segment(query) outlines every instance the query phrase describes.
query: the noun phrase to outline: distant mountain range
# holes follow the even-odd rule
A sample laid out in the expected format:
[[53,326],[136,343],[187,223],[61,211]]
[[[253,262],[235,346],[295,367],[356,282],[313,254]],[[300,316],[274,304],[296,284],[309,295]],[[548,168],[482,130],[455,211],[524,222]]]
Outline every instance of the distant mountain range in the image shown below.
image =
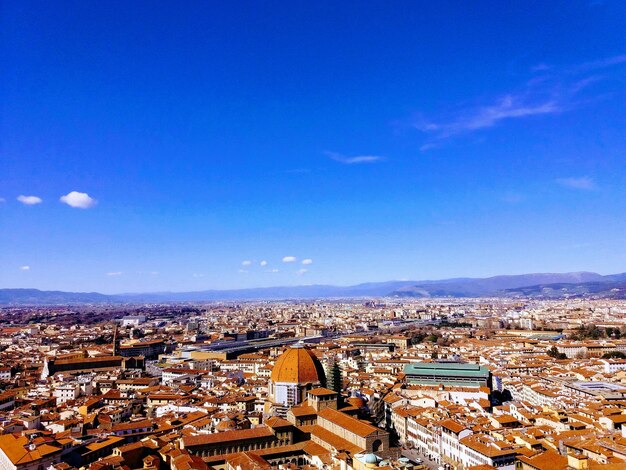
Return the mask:
[[537,295],[543,287],[557,284],[570,285],[578,285],[590,283],[596,283],[602,285],[606,283],[619,281],[621,275],[626,282],[626,274],[603,276],[599,274],[590,272],[575,272],[573,273],[543,273],[516,275],[504,275],[485,278],[453,279],[438,281],[419,282],[396,290],[391,294],[396,296],[415,297],[475,297],[508,296],[516,295],[516,289],[527,288],[526,295]]
[[118,302],[122,299],[117,299],[117,296],[111,296],[98,293],[80,293],[57,291],[43,291],[36,289],[0,289],[0,304],[37,305],[56,305],[79,304],[112,303]]
[[554,299],[569,297],[590,297],[626,299],[626,273],[605,276],[591,272],[575,272],[571,273],[546,273],[496,276],[487,278],[460,278],[431,281],[394,281],[362,284],[350,286],[315,285],[303,286],[256,288],[232,290],[212,290],[174,293],[170,292],[106,295],[98,293],[79,293],[56,291],[43,291],[35,289],[0,289],[0,305],[51,305],[125,303],[149,303],[256,300],[308,299],[395,297],[403,298],[462,297],[485,297]]

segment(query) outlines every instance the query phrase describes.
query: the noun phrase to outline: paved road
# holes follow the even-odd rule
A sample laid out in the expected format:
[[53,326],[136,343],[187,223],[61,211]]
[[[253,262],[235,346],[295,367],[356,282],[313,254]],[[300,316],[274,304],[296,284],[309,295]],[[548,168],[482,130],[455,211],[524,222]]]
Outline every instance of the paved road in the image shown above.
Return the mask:
[[428,469],[433,470],[437,470],[440,465],[434,461],[430,459],[419,451],[414,449],[402,449],[402,455],[412,460],[412,461],[416,461],[421,460],[423,465],[425,465]]

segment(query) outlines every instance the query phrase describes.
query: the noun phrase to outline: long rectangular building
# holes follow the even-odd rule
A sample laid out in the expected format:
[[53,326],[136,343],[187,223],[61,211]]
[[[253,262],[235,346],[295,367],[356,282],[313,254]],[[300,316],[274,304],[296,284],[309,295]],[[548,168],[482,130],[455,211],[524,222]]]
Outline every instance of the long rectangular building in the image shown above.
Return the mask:
[[412,363],[404,366],[405,379],[408,384],[415,385],[437,385],[467,387],[487,387],[491,389],[491,373],[489,369],[483,366],[477,364],[449,362],[424,362],[422,363]]
[[131,344],[122,344],[119,348],[119,353],[125,357],[131,357],[142,356],[148,359],[156,359],[158,356],[166,351],[166,345],[164,340],[153,340],[151,341],[136,342]]

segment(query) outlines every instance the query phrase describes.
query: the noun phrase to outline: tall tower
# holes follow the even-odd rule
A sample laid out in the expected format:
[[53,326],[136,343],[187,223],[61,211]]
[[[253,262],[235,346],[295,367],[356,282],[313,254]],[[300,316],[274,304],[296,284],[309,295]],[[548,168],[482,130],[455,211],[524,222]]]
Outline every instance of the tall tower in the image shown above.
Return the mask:
[[117,337],[118,330],[118,326],[117,323],[114,323],[113,339],[112,356],[116,356],[118,355],[119,345],[119,341]]

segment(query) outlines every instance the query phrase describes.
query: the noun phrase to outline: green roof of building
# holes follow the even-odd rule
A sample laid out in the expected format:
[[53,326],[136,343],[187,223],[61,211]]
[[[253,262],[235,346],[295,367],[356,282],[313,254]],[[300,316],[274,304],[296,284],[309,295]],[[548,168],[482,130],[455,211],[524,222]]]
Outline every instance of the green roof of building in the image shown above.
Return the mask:
[[434,376],[451,378],[458,377],[470,377],[480,379],[485,379],[489,377],[490,371],[485,367],[477,364],[459,363],[440,363],[435,362],[431,363],[412,363],[404,366],[404,372],[406,375],[417,376],[423,375],[425,378]]
[[529,336],[528,338],[532,340],[557,340],[563,338],[564,335],[556,333],[557,334],[548,333],[544,334],[538,333],[540,334],[534,334]]
[[478,388],[487,385],[482,381],[472,381],[474,380],[466,381],[442,380],[434,380],[417,377],[415,378],[409,378],[406,382],[410,385],[430,385],[437,386],[442,385],[445,387],[457,387]]

